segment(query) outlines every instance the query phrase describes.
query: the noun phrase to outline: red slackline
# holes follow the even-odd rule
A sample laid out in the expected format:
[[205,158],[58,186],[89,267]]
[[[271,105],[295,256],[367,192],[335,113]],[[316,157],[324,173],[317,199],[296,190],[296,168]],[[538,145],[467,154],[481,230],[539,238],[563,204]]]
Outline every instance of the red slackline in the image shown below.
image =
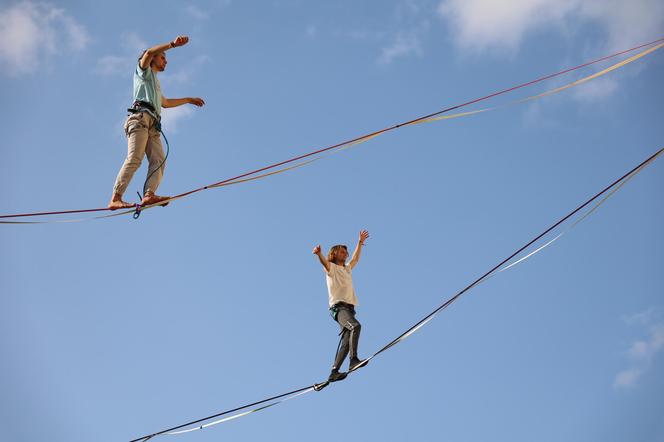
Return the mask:
[[[522,88],[601,62],[663,41],[664,37],[656,40],[646,43],[572,67],[496,92],[420,117],[367,134],[336,144],[326,147],[273,164],[230,178],[170,197],[173,199],[184,197],[204,190],[280,166],[337,148],[363,139],[381,134],[429,118],[476,103]],[[69,210],[46,212],[38,212],[4,215],[0,215],[0,219],[41,216],[108,211],[112,209],[105,208]],[[137,209],[142,206],[136,205]]]

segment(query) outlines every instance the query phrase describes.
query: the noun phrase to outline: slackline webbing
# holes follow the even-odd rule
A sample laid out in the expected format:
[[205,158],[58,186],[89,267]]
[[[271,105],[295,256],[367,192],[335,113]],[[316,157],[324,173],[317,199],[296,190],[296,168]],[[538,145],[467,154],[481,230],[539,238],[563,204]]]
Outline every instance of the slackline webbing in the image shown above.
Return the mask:
[[[149,209],[171,201],[183,198],[195,193],[214,188],[246,181],[244,179],[263,172],[336,149],[363,142],[382,134],[402,127],[424,122],[435,121],[436,116],[519,89],[607,60],[633,51],[664,42],[664,37],[659,39],[646,43],[569,68],[478,98],[420,117],[342,142],[282,161],[211,184],[176,195],[166,200],[156,204],[145,206],[138,205],[130,210],[119,211],[110,215],[100,216],[91,218],[64,220],[58,222],[78,222],[88,220],[119,216]],[[5,215],[0,215],[0,219],[32,217],[110,211],[107,207],[104,208],[25,213]],[[25,222],[13,221],[0,221],[0,224],[40,224],[44,221],[29,221]],[[281,172],[310,163],[306,162],[280,171]],[[481,110],[457,115],[462,116],[485,111]],[[544,93],[546,94],[559,91],[555,90]],[[531,98],[538,98],[544,94]],[[250,180],[259,178],[258,177],[248,179]],[[272,175],[272,173],[260,177]]]
[[[367,358],[367,362],[413,334],[434,318],[438,313],[446,308],[474,287],[485,281],[499,272],[506,270],[534,255],[558,239],[588,217],[609,198],[635,176],[643,170],[664,152],[663,147],[651,156],[610,184],[528,242],[475,280],[394,339]],[[130,442],[146,441],[161,435],[175,435],[200,430],[263,410],[313,391],[318,391],[328,384],[328,382],[321,382],[284,393],[195,420],[131,440]],[[504,267],[508,263],[522,252],[602,196],[605,196],[569,227],[550,241],[524,257]],[[259,407],[201,425],[196,425],[210,420],[246,409],[260,405]]]

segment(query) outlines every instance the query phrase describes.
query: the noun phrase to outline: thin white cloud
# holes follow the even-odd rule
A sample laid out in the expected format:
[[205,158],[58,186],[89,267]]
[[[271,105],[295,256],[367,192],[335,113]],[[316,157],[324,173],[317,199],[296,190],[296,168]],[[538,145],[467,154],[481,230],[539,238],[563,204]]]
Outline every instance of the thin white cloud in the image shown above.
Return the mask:
[[576,25],[588,23],[599,25],[605,32],[608,46],[612,48],[619,48],[659,37],[664,20],[664,2],[659,0],[503,0],[499,2],[492,0],[442,0],[438,6],[438,13],[449,24],[456,43],[461,49],[480,51],[489,49],[515,52],[528,34],[545,30],[557,29],[563,35],[568,33]]
[[625,317],[623,319],[628,325],[632,325],[637,324],[646,325],[652,322],[656,311],[652,308],[648,309],[648,310]]
[[148,44],[141,36],[134,32],[125,32],[121,34],[120,43],[122,50],[120,55],[103,55],[97,61],[94,70],[97,74],[108,76],[124,76],[131,75],[137,63],[139,57],[142,52],[148,48]]
[[140,35],[132,31],[127,32],[123,32],[121,35],[121,42],[124,48],[132,52],[136,59],[144,49],[148,49],[148,44]]
[[398,26],[397,30],[387,34],[388,43],[381,48],[381,53],[378,59],[378,63],[382,65],[387,65],[392,63],[397,59],[414,55],[419,56],[423,55],[422,39],[428,31],[430,26],[428,14],[423,11],[421,3],[414,0],[401,0],[396,3],[394,11],[394,18]]
[[657,0],[577,0],[579,3],[580,15],[596,22],[605,28],[608,35],[609,47],[613,49],[624,49],[637,43],[641,43],[661,37],[664,20],[664,2]]
[[205,6],[199,6],[193,2],[189,2],[183,7],[183,11],[192,18],[199,21],[209,20],[213,15],[222,9],[230,7],[232,3],[232,0],[223,0],[209,1],[205,2],[196,2]]
[[61,12],[60,18],[65,28],[70,47],[75,50],[83,50],[88,44],[90,42],[90,38],[85,27],[77,22],[71,17]]
[[363,41],[378,41],[384,38],[387,33],[383,31],[375,31],[364,28],[362,29],[356,29],[340,33],[354,40]]
[[173,67],[169,67],[164,73],[160,74],[160,83],[166,88],[170,88],[175,85],[190,84],[193,82],[193,78],[199,71],[203,69],[206,64],[210,62],[211,58],[205,55],[198,55],[180,67],[177,68]]
[[422,49],[418,35],[414,33],[398,33],[391,44],[382,48],[380,57],[378,61],[381,64],[391,64],[396,58],[408,56],[413,54],[418,55],[422,55]]
[[120,75],[128,75],[131,71],[132,60],[128,57],[124,57],[109,55],[101,57],[97,62],[94,70],[99,74],[107,76]]
[[462,48],[478,50],[487,49],[500,49],[512,51],[518,48],[525,33],[531,29],[538,30],[544,26],[553,24],[564,18],[574,7],[577,0],[561,0],[553,2],[548,0],[503,0],[499,2],[491,0],[443,0],[438,7],[438,13],[451,24],[456,44]]
[[69,51],[81,51],[89,44],[90,38],[85,28],[63,10],[47,3],[35,3],[28,0],[0,9],[0,66],[5,73],[11,76],[35,72],[39,68],[47,66],[53,56]]
[[[550,130],[555,129],[559,129],[561,125],[558,120],[551,118],[545,110],[542,102],[535,101],[526,108],[523,114],[523,122],[527,127],[531,127]],[[551,100],[553,97],[546,97],[542,100]]]
[[625,318],[626,322],[631,325],[635,324],[645,328],[646,334],[645,338],[633,341],[626,352],[626,354],[630,361],[631,366],[619,372],[614,379],[614,387],[619,388],[626,388],[633,387],[648,370],[653,363],[654,358],[664,347],[664,323],[653,323],[653,310],[648,311],[634,315],[629,318]]
[[598,78],[574,88],[573,96],[576,100],[584,102],[594,102],[602,100],[611,96],[618,88],[619,82],[614,78],[605,78]]
[[627,369],[620,372],[616,377],[614,381],[614,387],[619,388],[628,388],[632,386],[636,383],[643,373],[643,370],[639,369]]
[[193,4],[188,4],[185,8],[185,12],[194,18],[198,20],[206,20],[210,17],[209,12],[203,10],[197,6]]
[[395,12],[397,20],[408,20],[411,16],[415,16],[419,14],[421,10],[421,5],[415,0],[403,0],[396,4]]
[[180,121],[188,119],[192,117],[194,113],[194,109],[189,105],[184,105],[179,107],[171,108],[166,108],[162,109],[162,124],[164,131],[169,132],[177,132],[178,126]]
[[[466,53],[477,54],[489,51],[493,54],[512,56],[516,54],[524,40],[543,32],[558,33],[562,38],[574,39],[575,29],[585,29],[592,25],[594,30],[600,30],[604,36],[593,50],[584,44],[580,51],[584,53],[590,51],[594,54],[626,47],[659,37],[664,23],[664,2],[657,0],[635,0],[628,2],[621,0],[508,0],[497,2],[490,0],[441,0],[438,4],[438,14],[447,25],[456,45]],[[619,89],[621,76],[634,74],[640,65],[636,64],[628,69],[585,83],[560,96],[582,103],[595,104],[614,96]],[[544,116],[540,109],[532,110],[529,104],[528,123],[536,123],[536,116]],[[560,65],[561,68],[574,64],[574,59]]]
[[379,54],[375,60],[377,64],[384,66],[390,65],[400,59],[404,59],[410,56],[421,56],[424,52],[423,41],[430,27],[430,9],[422,5],[422,1],[414,0],[398,0],[395,4],[392,15],[392,23],[383,24],[382,29],[372,29],[368,27],[362,27],[338,33],[344,36],[374,46],[379,44]]

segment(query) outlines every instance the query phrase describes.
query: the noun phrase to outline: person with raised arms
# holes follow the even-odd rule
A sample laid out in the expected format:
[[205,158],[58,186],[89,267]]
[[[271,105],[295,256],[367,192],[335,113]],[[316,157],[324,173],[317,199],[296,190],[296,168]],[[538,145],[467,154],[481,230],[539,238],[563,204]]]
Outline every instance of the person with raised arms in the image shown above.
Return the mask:
[[[321,251],[321,246],[317,245],[312,252],[317,256],[325,272],[328,291],[328,302],[330,315],[340,326],[342,335],[328,381],[333,382],[345,379],[348,373],[366,365],[368,361],[358,358],[358,348],[361,326],[355,317],[355,308],[359,303],[352,283],[352,270],[358,263],[364,243],[369,237],[369,231],[363,230],[359,234],[358,242],[349,263],[345,263],[349,257],[347,246],[343,245],[336,245],[331,248],[326,258]],[[350,356],[348,372],[340,372],[341,366],[349,352]]]
[[128,110],[129,115],[125,122],[124,128],[128,141],[128,154],[116,178],[111,200],[107,207],[112,210],[131,207],[135,205],[125,202],[122,198],[135,172],[140,166],[144,156],[147,156],[149,164],[146,181],[144,185],[141,206],[150,205],[167,200],[169,197],[155,195],[163,176],[165,157],[160,137],[161,129],[161,108],[169,108],[189,104],[201,107],[205,104],[204,100],[196,97],[176,98],[167,98],[162,95],[157,73],[165,70],[167,64],[166,51],[187,44],[190,38],[182,35],[170,42],[154,46],[144,51],[138,61],[133,78],[134,102]]

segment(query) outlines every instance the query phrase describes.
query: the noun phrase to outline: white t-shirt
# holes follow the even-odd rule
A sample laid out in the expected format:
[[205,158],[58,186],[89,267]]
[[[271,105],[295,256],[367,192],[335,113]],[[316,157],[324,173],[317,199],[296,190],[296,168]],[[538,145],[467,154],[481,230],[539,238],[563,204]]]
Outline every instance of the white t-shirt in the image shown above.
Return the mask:
[[338,265],[330,262],[330,271],[328,272],[323,269],[326,273],[326,280],[328,289],[329,301],[329,305],[330,307],[339,302],[344,302],[355,306],[359,303],[354,290],[352,280],[352,271],[350,265]]

